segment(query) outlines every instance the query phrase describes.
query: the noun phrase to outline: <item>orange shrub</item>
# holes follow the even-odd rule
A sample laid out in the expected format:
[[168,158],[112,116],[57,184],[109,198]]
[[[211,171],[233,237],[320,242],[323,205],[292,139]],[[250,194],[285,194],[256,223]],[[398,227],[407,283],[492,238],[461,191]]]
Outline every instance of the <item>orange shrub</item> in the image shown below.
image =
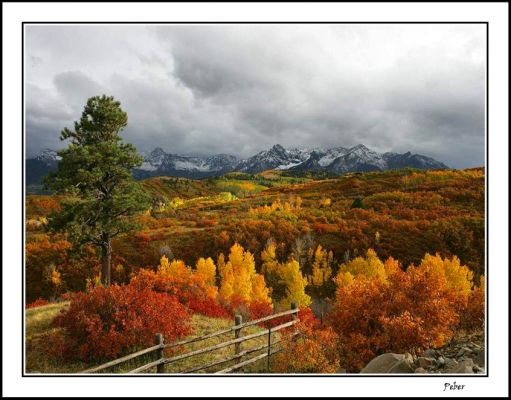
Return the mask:
[[87,361],[115,358],[124,353],[133,351],[140,347],[149,346],[154,343],[154,337],[156,333],[162,333],[166,341],[173,341],[192,332],[190,321],[191,315],[184,306],[180,304],[175,296],[155,292],[149,289],[139,289],[132,285],[113,285],[109,287],[98,287],[91,289],[89,293],[81,292],[72,294],[70,306],[58,315],[53,322],[53,326],[64,329],[47,341],[49,353],[59,358],[66,359],[77,359]]
[[[274,372],[293,373],[334,373],[338,371],[340,366],[339,352],[337,348],[338,339],[336,334],[331,327],[321,327],[320,323],[313,315],[309,308],[301,309],[299,315],[300,321],[296,326],[301,333],[296,339],[288,335],[284,337],[283,344],[283,351],[274,356],[272,364]],[[293,332],[295,330],[290,330],[289,334]]]
[[475,287],[470,293],[468,299],[466,307],[461,315],[460,327],[467,330],[481,329],[484,325],[485,315],[485,279],[483,275],[481,278],[480,285]]
[[[52,272],[51,268],[60,267],[69,260],[68,252],[71,247],[71,243],[65,240],[60,240],[44,235],[41,240],[26,244],[26,279],[27,301],[33,301],[39,298],[49,298],[56,295],[55,286],[48,276]],[[83,277],[83,284],[85,281],[85,277]]]
[[337,287],[336,300],[332,312],[328,317],[328,322],[339,336],[339,347],[341,355],[351,369],[358,370],[380,352],[401,352],[440,347],[454,334],[454,329],[459,320],[456,303],[457,292],[449,287],[446,276],[433,270],[432,266],[426,263],[418,267],[410,266],[406,273],[396,268],[385,280],[379,279],[355,278],[346,284]]

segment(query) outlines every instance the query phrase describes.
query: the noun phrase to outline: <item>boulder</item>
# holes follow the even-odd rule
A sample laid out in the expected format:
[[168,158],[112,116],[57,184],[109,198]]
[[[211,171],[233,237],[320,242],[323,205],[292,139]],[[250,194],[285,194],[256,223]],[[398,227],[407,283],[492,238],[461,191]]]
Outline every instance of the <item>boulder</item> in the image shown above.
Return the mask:
[[420,367],[414,370],[416,371],[413,372],[418,373],[427,373],[427,370],[421,367]]
[[414,373],[413,363],[412,365],[407,359],[402,359],[404,360],[399,361],[392,366],[388,371],[388,373],[394,373],[398,374],[407,373]]
[[413,373],[412,365],[410,361],[411,356],[406,358],[404,354],[386,353],[375,358],[368,363],[361,371],[361,373]]
[[426,357],[418,357],[418,362],[419,366],[423,368],[427,368],[435,365],[436,363],[434,358]]
[[472,374],[474,371],[473,369],[475,364],[474,363],[472,359],[468,359],[460,362],[455,366],[447,371],[449,373]]

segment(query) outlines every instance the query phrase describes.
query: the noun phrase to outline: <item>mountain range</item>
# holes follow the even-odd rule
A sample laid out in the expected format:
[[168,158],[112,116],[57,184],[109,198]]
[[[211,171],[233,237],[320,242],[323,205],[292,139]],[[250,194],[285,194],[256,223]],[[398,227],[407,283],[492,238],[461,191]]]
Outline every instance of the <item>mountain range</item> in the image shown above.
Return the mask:
[[[241,159],[229,154],[220,154],[204,157],[180,155],[165,152],[162,148],[158,147],[148,154],[143,154],[144,162],[140,167],[134,170],[134,176],[138,179],[154,176],[175,176],[195,179],[222,175],[229,172],[237,171],[249,173],[257,173],[271,169],[289,170],[297,172],[322,171],[334,174],[343,174],[349,172],[360,172],[379,171],[409,167],[421,169],[448,169],[446,165],[432,158],[423,155],[407,152],[403,154],[391,152],[379,153],[361,144],[353,147],[336,147],[328,149],[301,149],[295,148],[287,149],[277,143],[269,149],[260,152],[246,159]],[[27,159],[26,170],[26,184],[37,184],[41,182],[42,177],[57,167],[58,159],[56,151],[47,149],[34,158]]]

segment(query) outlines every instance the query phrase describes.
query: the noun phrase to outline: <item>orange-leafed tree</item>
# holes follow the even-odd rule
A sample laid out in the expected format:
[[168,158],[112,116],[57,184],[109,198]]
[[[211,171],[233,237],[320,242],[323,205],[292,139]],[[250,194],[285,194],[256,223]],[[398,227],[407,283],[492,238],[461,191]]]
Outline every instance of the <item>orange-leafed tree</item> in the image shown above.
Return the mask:
[[[452,337],[459,321],[459,308],[457,304],[458,293],[449,283],[449,278],[440,262],[433,262],[425,257],[426,261],[417,266],[411,265],[405,272],[399,268],[395,260],[389,260],[381,266],[389,271],[384,280],[378,273],[371,278],[363,274],[352,274],[348,272],[341,272],[336,279],[338,286],[332,312],[328,317],[328,323],[339,336],[339,348],[342,356],[353,370],[361,369],[372,357],[381,352],[416,352],[428,348],[436,348],[441,346]],[[350,279],[345,278],[349,273]]]

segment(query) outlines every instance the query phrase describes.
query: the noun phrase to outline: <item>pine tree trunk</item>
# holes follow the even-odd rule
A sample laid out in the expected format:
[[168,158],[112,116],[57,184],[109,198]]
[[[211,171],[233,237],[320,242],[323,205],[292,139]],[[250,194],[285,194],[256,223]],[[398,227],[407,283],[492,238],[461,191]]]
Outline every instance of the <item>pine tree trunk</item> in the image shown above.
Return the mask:
[[102,284],[106,287],[110,285],[111,265],[111,240],[108,235],[104,235],[103,242],[101,248],[102,252],[101,253],[101,264],[102,262],[101,280]]

